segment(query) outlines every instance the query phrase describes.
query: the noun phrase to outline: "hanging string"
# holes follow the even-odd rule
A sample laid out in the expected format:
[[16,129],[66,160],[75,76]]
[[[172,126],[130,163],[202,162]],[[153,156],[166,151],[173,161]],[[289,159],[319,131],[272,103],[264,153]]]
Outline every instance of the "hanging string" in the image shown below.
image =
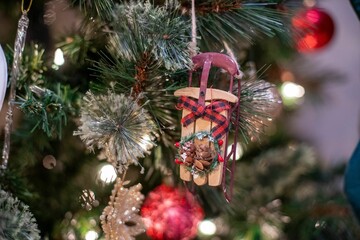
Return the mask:
[[4,132],[5,137],[4,138],[4,142],[2,154],[2,162],[0,168],[0,170],[4,170],[7,168],[10,150],[10,139],[13,122],[13,111],[16,94],[16,84],[20,74],[20,70],[23,50],[25,45],[26,35],[29,23],[29,19],[27,16],[27,14],[30,9],[32,4],[32,0],[30,0],[28,7],[24,10],[24,0],[22,0],[21,7],[22,17],[19,19],[17,32],[14,45],[14,54],[12,68],[10,77],[9,82],[10,80],[10,88],[8,104],[8,109],[5,120],[6,121],[5,126]]
[[191,3],[191,24],[192,22],[191,40],[190,49],[191,53],[191,57],[194,57],[197,53],[196,49],[197,45],[197,32],[196,23],[195,6],[195,0],[192,0]]
[[33,0],[30,0],[30,2],[27,8],[27,9],[24,10],[24,0],[22,0],[21,7],[21,12],[24,14],[26,14],[30,9],[32,5]]
[[240,70],[240,67],[237,61],[233,51],[229,46],[227,42],[225,41],[223,41],[224,46],[227,54],[236,62],[238,70],[238,73],[235,75],[233,76],[237,79],[242,79],[244,77],[244,73]]

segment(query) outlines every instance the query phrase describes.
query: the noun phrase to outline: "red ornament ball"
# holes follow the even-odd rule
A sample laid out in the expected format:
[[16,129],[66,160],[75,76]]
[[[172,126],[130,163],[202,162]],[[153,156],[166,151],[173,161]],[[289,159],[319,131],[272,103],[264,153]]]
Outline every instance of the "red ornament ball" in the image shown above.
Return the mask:
[[310,52],[321,48],[327,45],[333,37],[335,31],[335,27],[334,22],[331,16],[323,10],[316,8],[309,8],[301,11],[296,15],[292,19],[292,25],[294,29],[294,36],[296,44],[296,47],[299,52]]
[[202,209],[199,204],[190,193],[165,185],[161,185],[148,194],[141,209],[141,216],[142,216],[147,230],[146,231],[147,235],[154,240],[186,240],[193,239],[197,233],[197,225],[203,218],[204,214]]

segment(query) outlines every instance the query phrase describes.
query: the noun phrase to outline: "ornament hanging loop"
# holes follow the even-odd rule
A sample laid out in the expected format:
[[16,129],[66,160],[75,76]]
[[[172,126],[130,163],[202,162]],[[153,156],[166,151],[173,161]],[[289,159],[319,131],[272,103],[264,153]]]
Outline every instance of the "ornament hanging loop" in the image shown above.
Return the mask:
[[21,6],[21,10],[22,14],[27,14],[28,11],[29,13],[30,8],[31,8],[33,0],[30,0],[28,7],[25,9],[24,8],[24,0],[22,0]]

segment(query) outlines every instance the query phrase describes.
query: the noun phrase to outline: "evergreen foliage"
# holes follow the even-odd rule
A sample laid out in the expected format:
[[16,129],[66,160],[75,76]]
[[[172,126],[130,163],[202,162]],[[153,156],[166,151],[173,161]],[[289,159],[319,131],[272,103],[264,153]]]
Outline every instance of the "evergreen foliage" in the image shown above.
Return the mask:
[[[26,44],[18,85],[16,102],[23,115],[18,120],[19,124],[14,132],[8,170],[1,173],[0,186],[31,206],[43,235],[58,239],[68,237],[68,232],[79,238],[83,238],[88,229],[101,229],[98,222],[90,226],[89,219],[97,219],[107,203],[111,186],[100,184],[98,177],[99,158],[105,157],[121,172],[128,171],[128,177],[143,184],[144,195],[169,176],[179,185],[178,170],[173,161],[176,151],[172,144],[180,139],[180,112],[175,109],[176,99],[173,95],[174,90],[186,86],[191,62],[189,43],[191,39],[190,1],[149,1],[73,0],[73,6],[79,8],[83,14],[79,29],[73,30],[54,45],[64,52],[65,62],[64,66],[54,66],[48,45],[45,49],[39,44]],[[270,121],[275,117],[280,99],[271,93],[277,85],[265,81],[266,75],[247,74],[244,66],[247,61],[255,61],[276,63],[280,50],[290,56],[291,30],[289,24],[293,10],[292,5],[282,0],[217,0],[196,0],[195,4],[198,32],[198,52],[214,51],[234,54],[245,73],[240,89],[233,89],[236,96],[240,90],[241,117],[238,123],[233,115],[231,123],[240,125],[239,133],[247,144],[247,154],[237,165],[235,192],[232,204],[227,204],[219,188],[186,186],[198,196],[208,218],[221,216],[233,229],[218,237],[222,239],[234,239],[245,236],[248,240],[264,237],[264,227],[272,227],[278,231],[280,237],[311,239],[321,239],[330,235],[338,237],[345,233],[348,240],[358,236],[343,196],[326,210],[341,209],[344,215],[311,215],[319,209],[310,204],[333,196],[326,192],[304,196],[298,193],[311,181],[310,189],[314,189],[318,170],[312,150],[305,146],[286,145],[288,140],[279,125],[278,134],[262,140],[263,144],[259,147],[256,142]],[[10,239],[40,239],[36,224],[27,207],[7,193],[0,191],[0,230],[0,237],[6,236]],[[101,205],[90,212],[85,211],[77,200],[83,189],[92,189]],[[217,69],[210,74],[209,86],[224,87],[228,82]],[[46,154],[55,155],[58,165],[52,170],[45,170],[41,165],[41,161]],[[254,48],[264,47],[254,56],[245,56],[252,43]],[[18,7],[15,2],[5,1],[0,3],[5,9]],[[145,174],[140,175],[138,169],[129,164],[141,164],[145,169]],[[288,146],[264,152],[267,147],[271,148],[278,144]],[[317,221],[324,222],[328,228],[315,228]],[[43,16],[43,12],[34,12],[30,10],[29,16]],[[144,149],[141,143],[149,144],[152,150]],[[34,6],[42,6],[42,1],[34,1]],[[31,17],[29,31],[35,28]],[[87,153],[86,147],[96,153]],[[195,72],[195,81],[200,73]],[[12,53],[7,50],[9,60]],[[306,209],[303,213],[297,209]],[[233,138],[233,131],[228,139]]]
[[16,240],[26,240],[31,239],[36,240],[40,239],[40,233],[37,227],[36,221],[33,217],[32,213],[28,210],[28,206],[19,201],[18,199],[13,197],[8,193],[0,189],[0,235],[1,239]]

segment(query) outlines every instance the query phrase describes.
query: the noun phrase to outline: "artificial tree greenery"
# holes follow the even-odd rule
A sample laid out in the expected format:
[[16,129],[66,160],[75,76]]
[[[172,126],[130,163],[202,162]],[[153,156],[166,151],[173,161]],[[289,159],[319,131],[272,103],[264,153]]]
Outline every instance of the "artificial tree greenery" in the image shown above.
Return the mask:
[[[135,183],[142,182],[144,195],[169,176],[178,186],[183,186],[178,177],[178,168],[174,161],[176,150],[173,144],[180,139],[180,112],[175,109],[176,99],[173,95],[174,90],[187,86],[189,70],[192,66],[191,59],[194,49],[189,48],[191,37],[191,1],[145,1],[79,0],[69,2],[68,9],[78,9],[82,15],[78,29],[70,31],[54,42],[47,41],[30,43],[36,38],[35,30],[48,28],[39,17],[47,14],[43,1],[34,1],[34,5],[29,14],[30,19],[29,36],[21,67],[21,76],[18,82],[16,103],[20,112],[17,125],[12,135],[12,147],[8,169],[1,173],[0,186],[28,204],[38,222],[42,237],[53,239],[65,239],[71,232],[78,238],[84,238],[85,232],[91,228],[100,230],[98,218],[106,205],[112,186],[101,183],[98,178],[98,168],[106,159],[118,168],[119,172],[127,170],[127,177]],[[244,146],[248,143],[244,159],[237,163],[235,193],[231,204],[227,204],[220,188],[195,187],[194,192],[209,218],[222,217],[232,229],[222,234],[220,239],[234,239],[242,237],[246,239],[268,239],[261,229],[264,223],[275,226],[280,236],[301,236],[319,239],[328,232],[316,229],[308,234],[307,229],[313,229],[315,219],[329,217],[324,215],[311,216],[313,208],[309,207],[307,212],[299,214],[293,209],[309,206],[307,202],[298,201],[296,192],[304,185],[296,183],[299,179],[313,183],[317,181],[313,173],[320,169],[314,162],[314,157],[307,147],[289,144],[289,139],[281,129],[281,120],[278,134],[271,137],[261,136],[265,122],[268,126],[277,113],[269,102],[276,102],[280,99],[268,97],[277,82],[273,78],[273,83],[265,82],[267,71],[246,68],[247,64],[273,64],[270,70],[276,69],[277,60],[291,55],[292,34],[290,24],[292,14],[301,1],[258,0],[231,1],[227,0],[204,0],[195,2],[197,33],[196,52],[222,52],[234,56],[245,76],[241,86],[241,99],[240,135]],[[80,205],[79,198],[85,189],[93,191],[99,204],[89,212]],[[333,235],[344,233],[342,225],[349,213],[340,217],[326,218],[334,227]],[[65,63],[62,67],[53,64],[53,53],[56,47],[64,52]],[[50,154],[56,158],[56,167],[46,170],[42,165],[43,158]],[[210,84],[222,86],[221,72],[217,69],[211,73]],[[3,9],[19,9],[18,3],[8,1],[0,3]],[[351,228],[346,239],[355,239],[358,233]],[[13,22],[16,26],[17,10],[11,10],[6,16],[13,14]],[[10,64],[12,56],[11,46],[5,50]],[[327,195],[313,194],[310,199],[315,201]],[[346,204],[340,200],[334,203],[346,210]],[[149,149],[144,150],[139,143],[150,143]],[[129,163],[135,163],[144,167],[144,175],[138,166],[130,166]],[[149,134],[149,139],[142,140],[144,133]],[[280,144],[288,147],[272,149]],[[89,152],[86,147],[93,147]],[[0,42],[4,45],[11,42]],[[115,155],[119,158],[108,158]]]

